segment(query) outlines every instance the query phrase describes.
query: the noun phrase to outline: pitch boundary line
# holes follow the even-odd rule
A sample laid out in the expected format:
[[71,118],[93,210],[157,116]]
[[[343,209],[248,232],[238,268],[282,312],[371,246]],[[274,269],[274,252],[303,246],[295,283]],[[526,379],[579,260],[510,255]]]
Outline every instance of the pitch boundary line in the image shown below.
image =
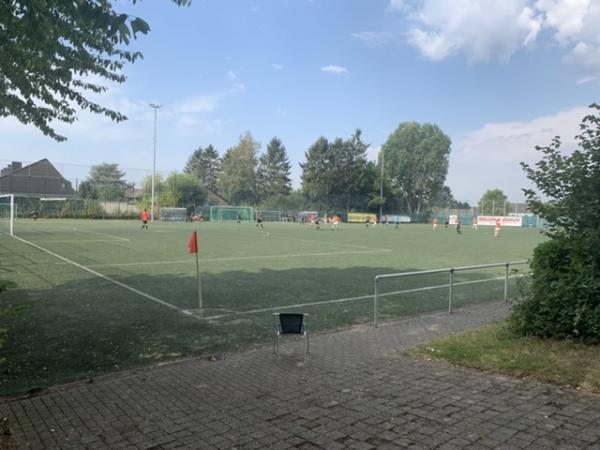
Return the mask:
[[44,252],[61,260],[77,267],[122,288],[169,308],[177,311],[189,317],[200,319],[198,317],[185,310],[181,309],[174,305],[151,295],[134,288],[114,279],[62,256],[44,248],[34,243],[30,242],[15,235],[12,236],[12,237],[32,247]]
[[114,239],[91,239],[87,240],[45,240],[37,241],[37,243],[79,243],[100,242],[110,242],[117,243],[121,242]]
[[[245,311],[241,311],[231,314],[225,314],[206,317],[206,320],[214,320],[234,316],[253,314],[302,307],[349,302],[369,299],[375,296],[372,294],[362,296],[337,299],[306,303],[276,307],[272,307]],[[427,287],[396,291],[379,294],[378,297],[384,297],[394,295],[411,293],[439,289],[446,287],[450,287],[448,283],[443,285],[427,286]],[[481,283],[492,281],[502,280],[506,278],[504,276],[498,277],[453,283],[453,286],[457,286]],[[520,275],[515,275],[508,277],[511,278],[517,277]]]
[[[328,256],[332,256],[354,254],[379,253],[382,250],[358,250],[354,251],[333,252],[313,253],[290,254],[272,255],[247,256],[233,257],[209,258],[199,258],[200,263],[205,262],[234,261],[240,260],[275,259],[298,257]],[[91,264],[86,267],[111,267],[132,266],[157,265],[180,264],[194,263],[196,261],[192,259],[188,259],[184,260],[158,261],[135,262],[127,263],[101,264]]]
[[[278,236],[270,233],[270,238],[289,241],[297,241],[304,242],[321,246],[327,245],[340,247],[343,248],[353,248],[360,249],[383,252],[393,252],[389,249],[382,249],[374,247],[370,247],[352,244],[348,244],[334,243],[327,241],[322,241],[306,239],[289,237]],[[246,232],[243,232],[247,230],[235,230],[239,234],[243,234],[247,236],[255,237],[257,235]]]

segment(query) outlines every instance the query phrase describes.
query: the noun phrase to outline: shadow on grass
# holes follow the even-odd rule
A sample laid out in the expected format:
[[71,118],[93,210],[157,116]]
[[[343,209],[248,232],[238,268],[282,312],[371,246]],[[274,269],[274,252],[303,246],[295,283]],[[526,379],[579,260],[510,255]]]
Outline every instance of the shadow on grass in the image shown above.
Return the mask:
[[[273,334],[272,310],[240,315],[231,313],[372,295],[374,275],[391,272],[388,267],[354,267],[350,268],[296,268],[287,270],[233,271],[206,275],[203,280],[203,290],[207,316],[230,314],[215,320],[202,321],[149,300],[99,278],[89,278],[61,283],[55,280],[53,289],[28,290],[14,289],[0,295],[0,308],[28,306],[20,314],[2,319],[0,325],[8,329],[9,337],[1,351],[6,361],[0,365],[0,395],[11,395],[80,379],[88,379],[103,374],[191,356],[208,356],[269,342]],[[121,282],[162,299],[184,310],[196,310],[196,280],[193,276],[137,275],[122,275],[116,278]],[[362,299],[334,302],[291,308],[286,310],[312,313],[310,325],[313,332],[340,328],[372,320],[372,296]],[[447,289],[382,297],[380,315],[383,320],[408,315],[447,309]],[[463,293],[457,288],[455,306],[501,298],[498,288],[490,289],[483,284],[466,285]],[[391,283],[384,292],[446,283],[447,277],[436,279],[430,277]],[[473,273],[461,275],[466,280],[490,277],[489,273]]]

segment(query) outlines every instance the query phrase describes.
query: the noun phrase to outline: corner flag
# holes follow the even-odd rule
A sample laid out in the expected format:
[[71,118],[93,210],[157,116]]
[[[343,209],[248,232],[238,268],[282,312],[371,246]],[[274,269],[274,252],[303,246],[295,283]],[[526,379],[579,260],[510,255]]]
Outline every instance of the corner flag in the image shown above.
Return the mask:
[[195,231],[194,230],[188,244],[189,252],[189,253],[193,254],[197,254],[198,252],[198,247],[197,232]]

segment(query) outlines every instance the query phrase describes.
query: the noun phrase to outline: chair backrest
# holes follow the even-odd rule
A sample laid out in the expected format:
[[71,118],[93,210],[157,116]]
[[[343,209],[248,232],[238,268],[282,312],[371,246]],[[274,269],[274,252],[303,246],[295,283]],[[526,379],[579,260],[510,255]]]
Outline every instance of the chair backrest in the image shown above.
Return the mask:
[[281,334],[302,334],[304,331],[304,314],[300,313],[279,313],[279,320],[280,330]]

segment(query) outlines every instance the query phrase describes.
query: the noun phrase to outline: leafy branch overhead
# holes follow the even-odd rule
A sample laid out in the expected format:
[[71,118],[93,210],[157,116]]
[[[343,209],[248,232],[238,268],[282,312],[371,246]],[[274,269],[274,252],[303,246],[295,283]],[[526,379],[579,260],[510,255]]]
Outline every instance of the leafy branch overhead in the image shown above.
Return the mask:
[[[124,49],[139,33],[147,34],[151,27],[141,18],[116,12],[110,0],[14,0],[0,2],[0,117],[13,116],[24,124],[32,124],[46,135],[58,141],[63,141],[67,139],[55,131],[53,121],[72,123],[77,119],[77,108],[106,116],[118,122],[128,119],[125,115],[96,103],[88,98],[89,93],[103,93],[107,88],[94,80],[98,78],[112,82],[121,83],[127,80],[121,69],[128,63],[134,63],[143,54]],[[189,5],[192,0],[170,0],[180,6]],[[135,4],[140,0],[131,0]]]

